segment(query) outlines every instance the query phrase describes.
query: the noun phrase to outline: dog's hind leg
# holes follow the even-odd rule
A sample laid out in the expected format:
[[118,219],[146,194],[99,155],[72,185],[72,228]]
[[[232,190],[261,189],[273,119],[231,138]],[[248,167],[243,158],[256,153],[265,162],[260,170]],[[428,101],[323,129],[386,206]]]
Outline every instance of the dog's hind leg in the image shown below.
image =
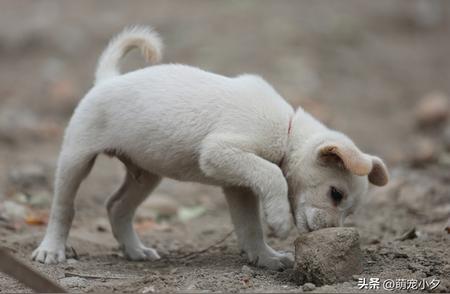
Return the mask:
[[155,260],[160,258],[157,252],[153,248],[145,247],[141,241],[133,227],[133,220],[136,209],[159,183],[162,178],[143,170],[124,158],[119,158],[124,162],[127,167],[127,171],[123,185],[107,200],[107,209],[113,233],[120,245],[126,257],[131,260]]
[[78,152],[72,152],[64,148],[59,158],[58,167],[56,172],[55,185],[55,195],[53,200],[51,212],[48,225],[45,236],[39,247],[32,253],[32,259],[47,264],[52,264],[65,261],[65,249],[67,239],[74,215],[74,199],[79,186],[81,182],[89,173],[95,160],[97,154]]

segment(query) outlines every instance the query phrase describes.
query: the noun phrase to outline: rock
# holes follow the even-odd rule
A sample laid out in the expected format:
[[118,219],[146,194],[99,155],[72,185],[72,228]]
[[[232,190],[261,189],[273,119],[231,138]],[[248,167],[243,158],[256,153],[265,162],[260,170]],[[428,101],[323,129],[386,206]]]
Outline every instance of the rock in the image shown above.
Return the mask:
[[148,286],[144,288],[141,291],[141,293],[155,293],[156,291],[154,286]]
[[69,288],[81,288],[86,286],[87,284],[87,280],[83,278],[77,277],[67,277],[59,280],[60,284],[64,287]]
[[447,119],[450,113],[450,100],[448,96],[441,92],[436,91],[428,94],[421,99],[416,106],[415,111],[416,119],[419,125],[426,126],[431,126],[439,124]]
[[356,228],[328,228],[305,234],[297,238],[295,242],[295,254],[294,277],[297,283],[300,284],[311,282],[318,286],[351,280],[353,276],[362,272],[362,253],[360,248],[359,235]]
[[305,283],[302,287],[305,292],[311,291],[315,290],[316,286],[312,283]]

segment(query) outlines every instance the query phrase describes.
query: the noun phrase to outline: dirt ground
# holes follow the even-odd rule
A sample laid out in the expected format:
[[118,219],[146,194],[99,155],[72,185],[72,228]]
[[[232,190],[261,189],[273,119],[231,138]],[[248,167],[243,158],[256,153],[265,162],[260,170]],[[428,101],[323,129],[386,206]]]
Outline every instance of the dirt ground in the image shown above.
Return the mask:
[[[249,266],[239,254],[234,234],[219,243],[232,229],[226,203],[219,188],[166,180],[139,210],[136,226],[146,244],[154,246],[163,256],[158,262],[130,262],[123,258],[111,233],[104,206],[105,199],[118,187],[123,176],[122,165],[113,159],[100,157],[88,179],[83,184],[76,202],[76,215],[69,240],[77,255],[64,264],[48,266],[29,261],[29,256],[43,236],[51,199],[53,175],[64,128],[75,106],[92,85],[97,58],[113,34],[130,24],[150,24],[160,32],[166,45],[164,61],[189,64],[218,73],[231,76],[246,72],[261,74],[294,106],[301,105],[331,126],[348,134],[363,150],[383,157],[389,165],[392,180],[387,187],[372,189],[357,213],[345,225],[358,227],[364,258],[364,272],[349,282],[315,288],[315,292],[360,292],[357,285],[360,278],[441,280],[434,292],[450,292],[450,234],[443,230],[450,215],[450,123],[448,118],[435,119],[436,112],[420,117],[416,104],[439,96],[448,102],[450,93],[450,2],[444,1],[175,1],[5,1],[0,3],[0,245],[9,248],[14,255],[59,283],[72,292],[298,292],[310,290],[294,283],[291,270],[275,272]],[[31,292],[26,287],[0,273],[0,292]],[[281,241],[269,235],[268,242],[277,249],[291,251],[296,234],[293,230],[288,240]],[[144,66],[138,53],[133,53],[125,62],[124,70]],[[405,238],[399,238],[408,231],[414,232]],[[425,120],[426,127],[417,126]]]

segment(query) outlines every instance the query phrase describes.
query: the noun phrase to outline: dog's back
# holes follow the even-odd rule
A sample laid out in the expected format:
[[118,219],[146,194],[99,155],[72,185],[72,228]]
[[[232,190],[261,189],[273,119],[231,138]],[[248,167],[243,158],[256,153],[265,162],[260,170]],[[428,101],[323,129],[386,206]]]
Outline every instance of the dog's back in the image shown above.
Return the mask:
[[127,154],[136,162],[140,162],[143,166],[166,176],[180,180],[192,180],[206,182],[198,164],[199,153],[204,139],[219,130],[223,133],[228,132],[249,138],[250,148],[259,151],[263,157],[274,162],[278,161],[284,151],[288,121],[293,113],[292,107],[285,102],[267,82],[255,75],[243,75],[231,78],[208,72],[194,67],[177,64],[155,65],[120,75],[117,64],[125,53],[133,47],[138,47],[145,53],[147,60],[159,60],[161,44],[159,40],[150,30],[140,30],[133,28],[118,35],[108,46],[100,59],[96,77],[96,85],[82,100],[71,120],[65,140],[84,138],[86,146],[96,152],[111,149]]

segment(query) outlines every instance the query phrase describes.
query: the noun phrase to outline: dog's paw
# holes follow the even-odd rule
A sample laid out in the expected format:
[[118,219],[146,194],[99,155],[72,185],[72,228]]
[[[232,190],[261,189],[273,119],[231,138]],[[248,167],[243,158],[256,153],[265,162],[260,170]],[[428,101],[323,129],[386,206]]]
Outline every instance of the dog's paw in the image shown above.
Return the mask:
[[156,250],[152,248],[146,247],[142,245],[134,247],[125,247],[124,249],[124,253],[127,259],[134,261],[148,261],[157,260],[161,258]]
[[251,253],[246,253],[250,263],[259,267],[266,268],[272,270],[282,270],[292,268],[294,264],[294,257],[292,253],[288,252],[278,252],[267,246],[265,249],[260,251]]
[[294,264],[294,259],[292,254],[290,253],[278,253],[277,255],[267,256],[261,256],[258,260],[256,265],[259,267],[266,268],[272,270],[278,270],[276,271],[292,268]]
[[64,244],[63,246],[59,245],[51,246],[45,244],[41,244],[38,248],[34,250],[31,256],[31,259],[41,263],[50,264],[56,264],[61,263],[66,261],[65,248]]

